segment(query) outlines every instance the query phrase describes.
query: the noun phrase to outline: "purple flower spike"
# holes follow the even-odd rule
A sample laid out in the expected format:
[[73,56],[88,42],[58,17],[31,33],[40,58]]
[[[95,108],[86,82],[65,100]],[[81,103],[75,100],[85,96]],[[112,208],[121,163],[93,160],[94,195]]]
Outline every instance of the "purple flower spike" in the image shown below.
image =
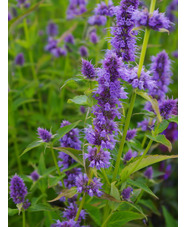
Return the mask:
[[39,175],[36,170],[34,171],[30,174],[30,175],[33,181],[37,181],[39,179]]
[[95,78],[95,71],[94,66],[91,64],[92,63],[86,60],[82,59],[82,73],[87,79],[91,79]]
[[13,200],[14,203],[16,204],[23,203],[25,199],[25,197],[27,194],[27,187],[25,185],[23,180],[16,174],[12,177],[12,178],[10,182],[10,195]]
[[86,47],[85,46],[81,46],[79,49],[80,55],[83,57],[87,57],[88,55],[88,51]]
[[80,106],[80,110],[83,115],[86,111],[86,108],[84,106]]
[[113,16],[113,2],[110,0],[108,6],[105,4],[106,3],[102,1],[99,5],[98,3],[97,6],[94,10],[95,15],[100,15],[111,16],[109,17]]
[[121,194],[124,201],[125,200],[129,200],[131,196],[131,194],[133,191],[134,190],[130,187],[128,187],[124,189]]
[[[77,211],[78,211],[78,208],[76,204],[74,203],[70,203],[70,205],[66,208],[68,209],[65,209],[63,213],[63,217],[67,219],[67,220],[71,219],[75,219]],[[85,219],[85,214],[87,213],[83,210],[81,210],[79,217],[78,222],[81,222],[82,219]]]
[[166,99],[162,101],[159,104],[160,113],[163,118],[166,119],[170,118],[173,114],[174,116],[176,111],[174,110],[177,109],[177,99],[173,100],[175,99]]
[[12,18],[12,15],[8,12],[8,20],[9,22]]
[[67,11],[67,19],[70,20],[79,15],[84,14],[82,13],[86,12],[86,0],[70,0],[69,5]]
[[130,161],[133,156],[132,150],[131,149],[125,154],[124,159],[124,163],[127,163],[125,162]]
[[28,209],[28,208],[31,204],[28,199],[25,201],[24,200],[23,206],[22,206],[24,210]]
[[67,43],[74,44],[75,43],[74,38],[72,34],[68,34],[65,38],[64,41]]
[[[74,220],[70,219],[71,220],[60,222],[58,219],[56,223],[51,225],[51,227],[76,227],[76,222]],[[77,227],[79,226],[78,224]]]
[[91,32],[89,36],[90,37],[90,41],[94,44],[98,43],[99,39],[96,33],[97,32]]
[[89,196],[97,196],[99,197],[104,193],[101,191],[100,190],[102,186],[102,183],[99,181],[101,180],[94,177],[90,183],[91,184],[88,184],[89,180],[86,174],[80,174],[80,175],[76,177],[75,182],[76,180],[77,191],[80,193],[84,192],[89,194]]
[[88,146],[88,154],[85,154],[85,159],[88,159],[90,161],[90,165],[89,166],[93,168],[96,167],[98,170],[102,168],[108,168],[110,166],[110,162],[109,161],[111,157],[110,156],[110,152],[106,151],[104,151],[101,147],[99,153],[96,147],[92,148],[91,146]]
[[136,135],[137,131],[137,129],[130,129],[127,131],[126,140],[128,141],[132,140]]
[[145,177],[149,179],[152,179],[153,175],[153,168],[151,167],[149,167],[145,170],[144,175]]
[[52,135],[50,132],[45,129],[39,127],[37,130],[38,132],[39,138],[43,140],[43,142],[50,142]]
[[105,25],[107,20],[105,16],[98,15],[94,15],[94,16],[89,17],[88,22],[90,25],[94,25],[103,26]]
[[165,180],[167,180],[171,174],[171,170],[172,168],[171,164],[168,164],[165,170],[164,179]]
[[25,61],[24,58],[24,57],[23,53],[20,53],[16,56],[15,60],[15,64],[21,66],[23,66]]
[[56,36],[58,33],[58,27],[55,23],[51,22],[50,22],[47,27],[47,34],[50,36]]

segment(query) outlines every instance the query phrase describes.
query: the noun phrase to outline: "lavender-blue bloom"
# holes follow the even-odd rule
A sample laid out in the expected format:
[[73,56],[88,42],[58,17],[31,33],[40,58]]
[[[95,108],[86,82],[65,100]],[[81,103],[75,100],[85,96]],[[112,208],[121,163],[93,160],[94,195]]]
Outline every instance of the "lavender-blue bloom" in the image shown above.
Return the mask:
[[25,61],[24,58],[24,57],[23,53],[20,53],[16,56],[15,60],[15,64],[21,66],[23,66]]
[[[166,11],[166,15],[169,20],[173,23],[177,22],[177,19],[174,13],[178,10],[178,0],[172,0],[170,4],[168,6]],[[172,26],[168,29],[171,31],[175,30],[174,29],[174,26],[170,25]]]
[[80,15],[85,12],[86,12],[86,0],[70,0],[69,5],[67,11],[67,19],[69,19],[69,20],[74,18],[76,16]]
[[47,34],[50,36],[56,36],[58,33],[58,27],[55,23],[51,22],[50,22],[47,27]]
[[16,204],[23,203],[25,199],[25,197],[27,194],[27,187],[25,185],[23,180],[16,174],[11,178],[10,185],[10,195],[13,200],[14,203]]
[[112,0],[109,0],[109,2],[107,6],[106,3],[102,1],[99,5],[98,3],[97,6],[94,10],[95,15],[98,15],[111,16],[109,17],[113,16],[113,4]]
[[[75,219],[77,211],[78,211],[78,208],[76,204],[74,203],[70,203],[70,205],[66,208],[65,209],[63,213],[63,217],[66,218],[67,218],[67,220],[71,219]],[[79,224],[83,218],[84,220],[85,218],[85,214],[87,213],[83,210],[81,210],[78,220]]]
[[82,57],[87,57],[88,55],[88,51],[86,47],[85,46],[81,46],[79,49],[79,52]]
[[61,221],[59,220],[58,219],[56,223],[51,225],[51,227],[80,227],[78,226],[80,225],[76,226],[76,222],[74,220],[70,219],[71,220],[59,222]]
[[138,122],[138,128],[141,128],[142,132],[143,131],[151,130],[151,126],[152,128],[155,122],[155,119],[152,120],[144,118],[146,119],[142,120],[144,121]]
[[171,171],[172,167],[170,163],[169,166],[168,164],[165,170],[164,179],[165,180],[167,180],[171,174]]
[[99,41],[99,39],[96,33],[97,32],[91,32],[89,35],[90,41],[94,44],[98,43]]
[[124,163],[127,163],[125,162],[130,161],[133,156],[133,153],[131,149],[124,155]]
[[80,106],[80,110],[83,115],[86,111],[86,108],[84,106]]
[[51,138],[52,138],[52,134],[48,131],[45,129],[39,127],[37,130],[38,132],[39,138],[43,140],[43,142],[50,142]]
[[107,20],[105,16],[99,15],[94,15],[90,17],[89,16],[88,23],[91,25],[95,25],[102,26],[100,25],[104,26],[105,25]]
[[64,39],[65,43],[74,44],[75,43],[74,38],[72,34],[68,34],[67,37],[66,35]]
[[11,16],[10,12],[8,12],[8,21],[12,19],[12,14]]
[[76,177],[77,176],[81,173],[81,169],[79,168],[74,168],[70,170],[65,172],[65,173],[67,177],[65,178],[64,179],[64,184],[66,188],[69,188],[77,186],[75,184],[75,180],[74,180]]
[[135,35],[138,34],[134,31],[131,30],[134,28],[134,21],[132,18],[133,13],[138,7],[139,1],[137,0],[123,0],[120,2],[120,6],[115,7],[114,12],[114,13],[116,17],[116,26],[111,29],[111,33],[115,36],[111,38],[111,43],[112,45],[115,49],[117,54],[118,54],[122,57],[124,61],[134,61],[135,59],[136,42]]
[[145,177],[149,179],[152,179],[153,174],[153,170],[152,167],[149,167],[145,170],[144,175]]
[[30,7],[30,3],[28,2],[27,1],[24,5],[24,9],[25,7],[26,9]]
[[56,57],[57,58],[61,56],[66,56],[67,53],[66,50],[59,47],[55,47],[57,48],[54,48],[50,51],[52,55]]
[[37,181],[39,179],[39,175],[37,171],[35,171],[37,170],[33,171],[30,175],[33,181]]
[[98,197],[102,196],[103,192],[101,191],[100,190],[102,186],[102,182],[101,184],[100,179],[97,179],[95,176],[90,182],[88,185],[89,180],[86,174],[80,174],[80,175],[76,177],[75,182],[76,180],[77,191],[80,193],[85,192],[83,193],[88,193],[90,197],[94,196],[98,196]]
[[22,206],[24,210],[28,209],[28,208],[31,204],[28,199],[26,199],[23,204],[23,206]]
[[177,59],[178,57],[178,50],[172,52],[172,56]]
[[173,115],[175,115],[175,109],[177,109],[177,99],[173,100],[175,99],[166,99],[164,100],[159,102],[159,107],[161,116],[165,119],[166,119],[170,118]]
[[133,191],[134,190],[130,187],[128,187],[124,189],[121,194],[124,201],[125,200],[129,200],[131,196],[131,194]]
[[127,131],[126,140],[128,141],[132,140],[136,135],[137,131],[137,129],[130,129]]
[[109,161],[111,157],[110,156],[110,152],[106,151],[104,151],[101,147],[99,151],[96,146],[95,148],[94,146],[94,148],[90,146],[88,146],[88,154],[86,154],[85,153],[84,158],[89,160],[90,161],[90,165],[89,166],[93,168],[96,167],[96,169],[107,168],[110,166],[110,162]]
[[92,63],[86,60],[82,59],[82,73],[87,79],[91,79],[95,78],[96,74],[95,76],[95,71],[94,66],[91,64]]

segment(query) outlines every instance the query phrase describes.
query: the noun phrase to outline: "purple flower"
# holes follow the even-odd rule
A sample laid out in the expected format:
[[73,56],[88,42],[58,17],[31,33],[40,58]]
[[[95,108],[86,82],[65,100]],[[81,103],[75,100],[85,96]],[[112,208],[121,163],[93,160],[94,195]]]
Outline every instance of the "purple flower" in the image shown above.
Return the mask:
[[86,111],[86,108],[84,106],[80,106],[80,110],[83,115]]
[[144,121],[138,122],[138,128],[141,128],[142,131],[145,131],[150,130],[151,124],[150,125],[150,121],[151,120],[147,119],[142,120]]
[[51,22],[50,22],[47,27],[47,34],[50,36],[56,36],[58,33],[58,27],[55,23]]
[[65,172],[66,176],[67,176],[64,180],[64,184],[66,188],[69,188],[77,186],[75,184],[75,180],[74,180],[76,177],[77,176],[81,173],[81,169],[79,168],[74,168],[70,170]]
[[95,146],[94,148],[90,146],[88,146],[88,154],[85,154],[84,158],[89,160],[90,161],[90,165],[89,166],[93,168],[96,167],[98,170],[102,168],[108,168],[110,166],[110,162],[109,161],[111,157],[110,156],[110,152],[106,151],[104,151],[101,147],[99,151]]
[[11,178],[10,185],[10,195],[13,200],[14,203],[16,204],[23,203],[25,199],[25,197],[27,194],[27,187],[25,185],[23,180],[16,174]]
[[100,190],[102,186],[102,182],[101,184],[100,179],[97,179],[95,176],[89,184],[89,180],[86,174],[80,174],[80,175],[76,177],[75,182],[76,180],[77,191],[80,193],[85,192],[83,193],[87,193],[90,194],[88,195],[92,197],[93,196],[97,196],[99,197],[104,193],[101,191]]
[[130,187],[128,187],[124,189],[121,194],[124,201],[125,200],[129,200],[132,192],[133,192],[133,189]]
[[50,51],[52,55],[56,57],[57,58],[61,56],[66,56],[67,53],[66,50],[59,47],[55,48],[54,48]]
[[56,40],[51,37],[49,37],[48,40],[48,42],[46,46],[45,47],[45,51],[50,51],[55,48],[57,48],[57,44],[58,44],[57,40]]
[[171,117],[173,115],[175,115],[175,109],[177,109],[177,99],[173,100],[175,99],[166,99],[160,102],[159,103],[159,107],[161,116],[165,119],[167,119]]
[[[67,219],[67,220],[71,219],[75,219],[77,211],[78,211],[78,208],[76,204],[74,203],[70,203],[70,205],[66,208],[65,209],[63,213],[63,217]],[[81,210],[78,221],[80,223],[82,219],[85,219],[85,214],[87,213],[83,210]]]
[[144,175],[145,177],[149,179],[152,179],[153,174],[153,170],[152,167],[149,167],[145,170]]
[[12,19],[12,15],[8,12],[8,21]]
[[33,181],[37,181],[39,179],[39,175],[36,170],[34,171],[30,174],[30,175]]
[[76,227],[76,222],[74,220],[70,219],[71,220],[60,222],[58,219],[56,223],[51,225],[51,227]]
[[91,42],[94,44],[98,43],[99,39],[96,33],[97,32],[91,32],[89,36]]
[[105,3],[105,2],[102,1],[99,5],[98,3],[97,6],[94,10],[95,15],[98,15],[111,16],[109,17],[113,16],[113,2],[110,0],[109,0],[108,7]]
[[100,25],[104,26],[105,25],[107,20],[105,16],[99,15],[96,15],[89,17],[88,22],[90,25],[95,25],[102,26]]
[[127,131],[126,140],[128,141],[132,140],[136,135],[137,131],[137,129],[130,129]]
[[92,63],[86,60],[82,59],[82,73],[87,79],[91,79],[95,78],[95,71],[94,66],[91,64]]
[[74,38],[72,34],[68,34],[64,39],[65,43],[74,44],[75,43]]
[[132,150],[130,149],[124,156],[124,163],[127,163],[125,162],[130,161],[133,156]]
[[83,57],[87,57],[88,55],[88,51],[86,47],[85,46],[81,46],[79,49],[80,55]]
[[112,45],[115,49],[117,54],[122,57],[124,61],[134,61],[135,59],[136,42],[135,35],[138,33],[135,31],[131,31],[134,27],[134,21],[132,18],[133,13],[138,7],[139,1],[137,0],[122,0],[119,6],[114,8],[114,13],[116,17],[116,26],[111,29],[111,33],[115,36],[111,38],[111,43]]
[[31,204],[28,199],[26,199],[23,204],[23,206],[22,206],[24,210],[28,209],[28,208]]
[[26,0],[17,0],[18,4],[22,4],[26,2]]
[[86,12],[86,1],[84,0],[70,0],[70,1],[67,11],[67,19],[69,19],[69,20],[74,18],[76,16],[80,15],[85,12]]
[[30,3],[28,2],[24,4],[24,8],[26,8],[26,9],[30,7]]
[[52,135],[50,132],[45,129],[39,127],[37,130],[38,132],[39,138],[43,140],[43,142],[50,142]]
[[[172,1],[168,6],[166,11],[166,15],[169,20],[173,23],[177,22],[177,19],[175,15],[175,11],[179,10],[178,9],[178,0],[172,0]],[[170,28],[168,29],[171,31],[172,31],[174,30],[174,26],[172,24]]]
[[178,58],[178,50],[177,50],[173,52],[172,51],[172,55],[174,58]]
[[165,170],[164,179],[165,180],[167,180],[171,174],[171,170],[172,168],[170,163],[169,166],[168,164]]
[[156,88],[150,90],[149,94],[154,98],[158,99],[157,100],[161,99],[161,100],[165,98],[165,94],[166,94],[168,90],[168,86],[171,82],[171,78],[172,74],[171,69],[170,70],[171,63],[169,59],[168,55],[165,51],[161,51],[157,56],[154,56],[150,59],[152,60],[151,67],[151,71],[153,72],[153,76],[152,79],[156,81]]
[[15,64],[21,66],[23,66],[25,61],[24,58],[24,57],[23,53],[20,53],[16,56],[15,60]]

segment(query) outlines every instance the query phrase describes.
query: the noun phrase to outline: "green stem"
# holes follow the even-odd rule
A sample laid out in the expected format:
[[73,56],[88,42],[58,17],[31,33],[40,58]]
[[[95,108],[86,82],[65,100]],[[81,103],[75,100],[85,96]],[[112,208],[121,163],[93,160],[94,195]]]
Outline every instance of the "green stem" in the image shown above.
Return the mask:
[[141,147],[142,146],[143,149],[146,142],[147,138],[146,134],[143,139],[142,143]]
[[106,225],[106,224],[110,218],[113,212],[113,211],[109,214],[111,215],[108,215],[106,219],[102,225],[101,226],[101,227],[105,227]]
[[110,186],[110,182],[107,176],[104,168],[103,167],[101,171],[108,185]]
[[25,211],[23,209],[22,214],[22,223],[23,225],[21,226],[26,227],[26,220],[25,215]]
[[53,160],[57,170],[59,177],[61,174],[61,172],[57,163],[57,161],[54,151],[52,144],[51,144],[50,148],[52,149],[50,149],[52,154]]
[[83,194],[83,197],[81,201],[80,205],[78,209],[78,211],[75,218],[75,221],[78,221],[79,216],[84,204],[85,200],[85,194]]

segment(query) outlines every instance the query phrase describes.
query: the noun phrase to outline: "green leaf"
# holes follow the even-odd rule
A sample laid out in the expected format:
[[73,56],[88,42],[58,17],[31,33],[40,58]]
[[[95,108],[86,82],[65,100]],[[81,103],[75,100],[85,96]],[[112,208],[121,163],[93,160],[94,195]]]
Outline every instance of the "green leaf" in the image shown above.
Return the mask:
[[160,123],[162,120],[162,118],[160,114],[158,102],[157,100],[152,98],[153,97],[147,94],[147,93],[142,91],[136,90],[136,94],[140,95],[142,97],[151,103],[152,107],[156,114],[159,121]]
[[143,190],[157,199],[158,199],[158,198],[151,190],[148,186],[143,183],[136,181],[134,181],[130,179],[128,179],[127,182],[129,184],[137,187]]
[[98,226],[101,226],[101,213],[99,208],[91,205],[89,204],[85,204],[84,208],[86,209],[86,213],[87,211],[89,215]]
[[163,215],[165,219],[166,227],[177,227],[178,225],[178,223],[167,210],[164,206],[162,206],[163,214]]
[[[169,123],[168,121],[164,119],[159,125],[158,127],[158,124],[156,125],[154,131],[158,134],[162,132],[168,127]],[[157,126],[158,128],[156,132],[156,130]]]
[[40,175],[43,175],[47,169],[46,170],[45,160],[43,152],[42,152],[40,156],[39,162],[38,169]]
[[76,193],[77,195],[77,189],[74,187],[73,187],[69,189],[63,189],[59,195],[54,199],[47,202],[53,202],[58,200],[62,197],[64,196],[68,198],[72,198]]
[[78,121],[69,125],[67,125],[63,127],[58,130],[56,135],[54,137],[53,143],[54,142],[58,140],[62,137],[67,133],[77,126],[81,120]]
[[70,156],[76,161],[83,166],[84,166],[83,159],[83,155],[81,150],[77,150],[72,148],[60,147],[53,147],[53,149],[61,151],[69,155]]
[[146,136],[152,140],[158,143],[160,143],[167,147],[170,153],[172,149],[172,145],[171,142],[165,137],[166,136],[161,134],[156,136],[146,135]]
[[84,95],[79,95],[81,96],[76,96],[72,99],[70,99],[66,102],[70,103],[74,103],[80,105],[89,105],[88,96]]
[[42,141],[35,141],[33,142],[27,146],[27,147],[20,156],[20,157],[29,151],[33,149],[42,145],[43,144],[45,143]]
[[8,215],[11,216],[15,216],[13,215],[18,214],[18,209],[16,209],[8,208]]
[[129,211],[119,211],[114,213],[113,213],[109,219],[108,223],[107,224],[108,227],[116,227],[116,226],[118,227],[123,226],[127,223],[134,220],[143,219],[144,217],[143,215],[135,212]]
[[173,116],[167,120],[170,122],[174,122],[178,124],[178,116]]
[[80,84],[81,81],[86,80],[82,77],[79,78],[77,77],[73,78],[71,78],[65,81],[65,82],[61,88],[61,89],[67,85],[68,84],[76,82],[78,84]]
[[58,184],[60,180],[61,181],[66,175],[64,173],[63,175],[55,177],[51,176],[48,178],[48,188],[52,187]]
[[[111,184],[111,188],[110,195],[114,197],[116,200],[120,201],[120,194],[118,189],[115,185],[116,182],[112,182]],[[118,208],[120,204],[117,202],[109,201],[109,205],[112,210],[116,210]]]
[[138,202],[151,210],[151,211],[159,216],[161,215],[159,211],[153,202],[154,201],[147,199],[149,200],[141,200]]
[[21,98],[16,99],[13,103],[13,110],[14,112],[17,108],[18,110],[18,107],[23,105],[24,104],[32,102],[35,102],[37,100],[35,99],[30,99],[21,97]]
[[28,209],[29,212],[33,212],[44,211],[52,211],[55,209],[53,208],[49,205],[48,204],[44,204],[40,203],[42,204],[37,204],[31,205]]
[[136,165],[137,164],[140,157],[136,158],[135,161],[132,162],[125,166],[120,175],[121,175],[121,180],[122,182],[126,180],[128,176],[148,166],[156,163],[159,162],[169,159],[176,158],[179,156],[175,155],[170,155],[172,156],[164,155],[146,155],[141,161],[137,167],[131,173],[131,169],[133,169]]

